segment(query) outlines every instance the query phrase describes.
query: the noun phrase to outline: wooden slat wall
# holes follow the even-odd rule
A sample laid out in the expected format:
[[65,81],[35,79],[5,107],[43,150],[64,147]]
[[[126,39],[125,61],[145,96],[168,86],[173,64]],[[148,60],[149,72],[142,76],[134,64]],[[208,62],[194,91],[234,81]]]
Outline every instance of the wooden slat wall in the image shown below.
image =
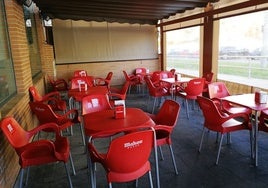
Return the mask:
[[[217,80],[220,81],[221,81],[225,83],[231,95],[239,94],[248,93],[253,93],[257,90],[261,88],[259,88],[255,87],[241,84],[236,83],[227,81]],[[262,90],[268,92],[268,90],[267,90],[260,89]]]
[[[13,187],[18,175],[20,167],[19,164],[18,157],[14,149],[10,145],[1,131],[0,133],[0,187],[2,188],[9,187]],[[6,111],[2,111],[2,117],[7,116],[13,116],[18,122],[25,130],[29,130],[36,126],[36,119],[33,115],[29,107],[28,103],[30,98],[28,92],[27,93],[18,95],[6,105],[10,107]],[[36,80],[35,85],[43,96],[45,89],[44,82],[44,78],[42,77]]]
[[114,73],[112,78],[111,85],[122,85],[125,81],[122,70],[126,70],[128,74],[133,73],[134,70],[139,67],[143,67],[148,68],[151,72],[156,70],[160,70],[160,63],[158,59],[152,59],[150,60],[142,60],[124,61],[112,62],[90,63],[72,64],[60,65],[56,65],[57,77],[58,78],[63,78],[66,80],[70,79],[72,77],[74,70],[79,70],[83,69],[87,71],[89,75],[95,76],[98,77],[106,77],[107,73],[111,71]]

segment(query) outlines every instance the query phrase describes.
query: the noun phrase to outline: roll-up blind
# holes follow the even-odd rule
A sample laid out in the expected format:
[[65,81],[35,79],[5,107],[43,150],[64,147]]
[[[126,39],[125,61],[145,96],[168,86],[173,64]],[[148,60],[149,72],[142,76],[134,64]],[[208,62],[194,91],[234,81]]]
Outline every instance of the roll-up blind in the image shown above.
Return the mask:
[[148,25],[130,24],[111,23],[103,22],[91,22],[81,21],[63,20],[55,19],[53,22],[53,33],[55,52],[56,60],[56,64],[69,63],[89,62],[108,61],[128,60],[139,59],[152,59],[157,58],[157,30],[155,26]]

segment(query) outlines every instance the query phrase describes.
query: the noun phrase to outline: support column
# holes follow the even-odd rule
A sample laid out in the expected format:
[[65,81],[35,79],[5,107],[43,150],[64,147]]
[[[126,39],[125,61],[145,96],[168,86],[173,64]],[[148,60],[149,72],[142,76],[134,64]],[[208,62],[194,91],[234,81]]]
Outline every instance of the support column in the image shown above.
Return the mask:
[[212,70],[212,63],[213,41],[213,16],[212,14],[205,17],[204,18],[204,37],[203,48],[203,74],[207,72],[211,72]]

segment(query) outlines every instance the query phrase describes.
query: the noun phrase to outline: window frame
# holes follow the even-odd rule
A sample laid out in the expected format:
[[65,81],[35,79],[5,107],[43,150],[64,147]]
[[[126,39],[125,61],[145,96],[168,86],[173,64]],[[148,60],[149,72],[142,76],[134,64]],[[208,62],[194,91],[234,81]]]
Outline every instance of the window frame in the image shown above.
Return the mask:
[[[227,15],[229,16],[222,17],[219,19],[217,19],[218,23],[218,47],[217,52],[218,52],[216,56],[217,56],[217,79],[222,80],[229,81],[241,84],[243,84],[259,88],[268,89],[267,80],[267,79],[264,75],[264,79],[251,77],[253,75],[252,71],[257,70],[257,67],[253,68],[252,66],[253,64],[257,65],[258,63],[256,59],[252,56],[250,50],[247,54],[245,50],[245,53],[239,54],[241,53],[237,54],[237,49],[233,48],[228,51],[230,51],[230,55],[222,56],[223,52],[220,45],[221,31],[221,20],[226,19],[236,19],[238,15],[239,16],[246,16],[259,12],[266,11],[268,10],[260,10],[258,11],[252,11],[231,15],[233,16]],[[247,76],[241,76],[234,74],[225,74],[222,72],[223,66],[224,66],[223,61],[231,61],[231,60],[235,61],[234,57],[235,59],[236,57],[236,61],[245,61],[244,65],[242,68],[247,70],[248,71]],[[239,69],[239,67],[235,66],[231,70]],[[267,67],[262,71],[268,71],[268,67]],[[229,59],[225,60],[221,58],[225,57]],[[266,58],[268,59],[268,55]]]
[[[6,72],[9,74],[5,76],[3,76],[1,75],[3,80],[4,88],[2,84],[1,88],[2,86],[1,90],[6,88],[7,94],[7,96],[4,96],[3,99],[0,99],[0,107],[1,107],[5,104],[13,97],[17,94],[17,88],[15,76],[15,72],[11,49],[10,38],[8,30],[7,19],[6,15],[5,4],[3,0],[1,0],[0,5],[1,3],[1,12],[0,17],[1,15],[1,19],[0,21],[4,21],[0,24],[4,26],[2,28],[3,33],[1,33],[5,39],[3,41],[5,47],[7,56],[1,60],[1,64],[6,61],[6,62],[8,66],[5,66]],[[14,86],[12,87],[10,89],[10,86]]]
[[[202,50],[201,45],[203,40],[203,36],[201,34],[203,29],[202,25],[198,24],[194,24],[189,26],[165,31],[165,50],[164,48],[165,54],[166,54],[164,59],[167,71],[173,68],[177,69],[176,70],[176,72],[187,75],[195,77],[199,77],[200,75],[200,70],[202,69],[201,65],[202,59],[201,60],[202,54]],[[193,28],[197,28],[198,30],[198,37],[199,41],[197,49],[195,51],[198,54],[194,54],[194,51],[193,52],[189,52],[188,57],[187,55],[184,57],[189,59],[189,60],[195,56],[196,56],[196,58],[191,60],[197,60],[197,63],[192,63],[193,66],[198,66],[197,69],[189,69],[173,65],[172,65],[167,61],[169,61],[168,42],[167,40],[168,36],[167,37],[168,33],[167,32],[179,31],[184,30],[190,29]],[[186,63],[182,65],[184,66],[188,66],[190,65]],[[174,58],[176,56],[175,54]]]

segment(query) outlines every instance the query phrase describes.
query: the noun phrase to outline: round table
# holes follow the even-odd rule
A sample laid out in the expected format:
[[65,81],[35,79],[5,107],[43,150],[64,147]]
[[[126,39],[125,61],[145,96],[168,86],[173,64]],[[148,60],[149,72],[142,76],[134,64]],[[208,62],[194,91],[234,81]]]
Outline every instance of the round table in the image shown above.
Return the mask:
[[155,125],[154,121],[143,111],[141,109],[135,108],[126,108],[126,111],[125,118],[121,119],[115,119],[114,110],[106,110],[83,115],[85,134],[88,137],[95,133],[102,132],[102,131],[106,132],[108,131],[116,133],[118,132],[122,132],[128,129],[133,128],[142,128],[151,127]]

